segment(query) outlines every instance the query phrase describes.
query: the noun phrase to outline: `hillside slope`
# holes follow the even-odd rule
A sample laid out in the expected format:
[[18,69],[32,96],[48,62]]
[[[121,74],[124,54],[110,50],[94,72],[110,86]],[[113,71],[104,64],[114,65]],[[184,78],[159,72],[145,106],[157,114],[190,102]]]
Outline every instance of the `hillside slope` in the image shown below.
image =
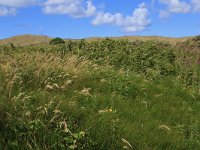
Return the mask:
[[48,43],[49,42],[51,38],[46,36],[38,35],[32,35],[26,34],[28,35],[23,35],[15,36],[8,38],[0,40],[0,45],[4,44],[13,43],[15,45],[25,46],[28,45],[35,45],[44,43]]
[[[28,35],[23,35],[15,36],[8,38],[0,40],[0,45],[4,44],[13,43],[14,45],[18,45],[22,46],[31,45],[44,44],[49,42],[52,38],[48,37],[49,36],[36,35],[26,34]],[[169,42],[169,43],[174,45],[179,42],[183,42],[191,38],[191,37],[174,38],[170,37],[154,36],[124,36],[120,37],[109,37],[112,39],[127,39],[132,42],[133,41],[139,40],[144,41],[151,40],[155,40]],[[91,37],[87,38],[84,38],[88,41],[94,41],[102,39],[106,39],[105,38],[99,37]],[[66,39],[64,40],[68,40],[70,39]]]

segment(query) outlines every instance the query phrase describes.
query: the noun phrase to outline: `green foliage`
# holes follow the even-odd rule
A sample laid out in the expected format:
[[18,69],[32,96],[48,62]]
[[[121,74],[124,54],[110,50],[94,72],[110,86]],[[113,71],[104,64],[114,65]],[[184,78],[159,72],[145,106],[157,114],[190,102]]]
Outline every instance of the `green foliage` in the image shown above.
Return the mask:
[[126,40],[114,40],[107,38],[105,40],[93,41],[68,41],[66,44],[47,46],[14,47],[14,52],[10,46],[1,46],[0,55],[0,149],[81,149],[97,149],[101,150],[112,149],[197,149],[200,145],[199,141],[200,125],[199,112],[200,106],[199,97],[200,73],[198,61],[200,54],[196,51],[181,51],[179,46],[175,48],[167,43],[155,41],[150,41],[144,42],[140,41],[130,42]]
[[199,51],[200,47],[200,36],[196,36],[196,37],[191,38],[184,42],[178,43],[177,46],[179,50],[185,51],[188,52],[186,51],[193,52],[193,54],[197,52],[195,51]]
[[66,42],[64,40],[58,37],[53,39],[48,43],[51,45],[64,44]]
[[200,35],[199,35],[195,37],[192,39],[195,41],[200,41]]

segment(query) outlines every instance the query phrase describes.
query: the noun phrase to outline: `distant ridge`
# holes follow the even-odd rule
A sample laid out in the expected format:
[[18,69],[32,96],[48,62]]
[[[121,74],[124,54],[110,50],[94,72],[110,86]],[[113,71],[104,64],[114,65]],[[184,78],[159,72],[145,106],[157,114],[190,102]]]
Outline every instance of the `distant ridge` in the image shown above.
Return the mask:
[[25,46],[30,45],[44,44],[48,43],[51,39],[50,37],[42,35],[36,35],[28,34],[24,34],[26,35],[21,35],[15,36],[8,38],[0,40],[0,45],[4,44],[13,43],[15,45]]
[[[44,35],[40,35],[24,34],[26,35],[21,35],[15,36],[8,38],[0,40],[0,45],[11,43],[13,43],[15,45],[25,46],[30,45],[47,44],[53,38]],[[193,37],[187,37],[175,38],[171,37],[155,36],[123,36],[121,37],[110,37],[108,38],[115,39],[126,39],[130,41],[143,40],[141,41],[154,40],[163,41],[168,42],[174,45],[179,42],[183,42]],[[106,39],[102,37],[89,37],[84,39],[88,41],[93,41],[102,39]],[[66,39],[64,40],[68,40],[70,39]],[[72,40],[74,40],[73,38]]]

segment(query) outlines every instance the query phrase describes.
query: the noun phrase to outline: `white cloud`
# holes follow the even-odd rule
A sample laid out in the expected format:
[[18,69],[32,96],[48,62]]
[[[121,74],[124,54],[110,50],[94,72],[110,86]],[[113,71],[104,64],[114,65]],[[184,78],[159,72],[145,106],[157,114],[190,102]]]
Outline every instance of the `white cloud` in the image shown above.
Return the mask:
[[185,1],[175,0],[160,0],[160,2],[166,5],[167,5],[167,10],[171,13],[188,13],[190,10],[190,4]]
[[89,0],[84,3],[83,0],[48,0],[44,3],[43,8],[43,12],[47,14],[66,14],[70,16],[75,18],[86,17],[92,16],[96,14],[96,8],[93,4],[92,1]]
[[0,16],[13,15],[14,15],[18,12],[17,11],[18,8],[27,7],[31,5],[33,5],[39,2],[39,0],[0,0]]
[[159,13],[160,18],[165,18],[170,16],[170,14],[175,13],[173,14],[184,13],[189,13],[191,9],[191,7],[189,3],[185,1],[175,0],[159,0],[160,3],[166,5],[167,8],[163,10],[160,10],[160,15]]
[[18,6],[18,8],[23,7],[29,6],[38,2],[38,0],[0,0],[0,6],[11,7],[17,8]]
[[168,11],[164,10],[160,10],[159,13],[159,18],[167,18],[171,15],[170,14]]
[[200,12],[200,0],[192,0],[191,5],[192,3],[193,11],[196,12]]
[[14,8],[12,8],[0,7],[0,16],[13,15],[17,14],[16,13],[16,9]]
[[200,0],[151,0],[151,4],[152,3],[154,7],[155,5],[155,3],[159,3],[164,5],[167,7],[163,9],[159,9],[158,7],[159,11],[159,17],[163,19],[163,18],[167,18],[172,14],[182,14],[193,13],[198,12],[196,13],[200,12]]
[[111,24],[122,27],[122,31],[127,32],[127,33],[141,31],[145,29],[151,24],[151,20],[149,18],[149,13],[147,8],[145,4],[146,3],[142,3],[134,10],[132,15],[130,16],[124,16],[120,13],[118,13],[112,14],[108,12],[106,13],[102,12],[98,12],[96,17],[92,22],[93,25],[110,24]]

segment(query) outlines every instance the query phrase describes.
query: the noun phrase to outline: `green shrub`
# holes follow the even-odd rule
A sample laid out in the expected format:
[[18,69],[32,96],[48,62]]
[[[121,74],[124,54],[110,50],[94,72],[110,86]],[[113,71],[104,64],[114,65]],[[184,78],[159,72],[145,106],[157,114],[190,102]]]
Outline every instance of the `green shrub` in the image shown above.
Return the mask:
[[195,41],[200,41],[200,35],[196,36],[192,39]]
[[64,40],[58,37],[53,39],[48,43],[51,45],[64,44],[66,42]]

